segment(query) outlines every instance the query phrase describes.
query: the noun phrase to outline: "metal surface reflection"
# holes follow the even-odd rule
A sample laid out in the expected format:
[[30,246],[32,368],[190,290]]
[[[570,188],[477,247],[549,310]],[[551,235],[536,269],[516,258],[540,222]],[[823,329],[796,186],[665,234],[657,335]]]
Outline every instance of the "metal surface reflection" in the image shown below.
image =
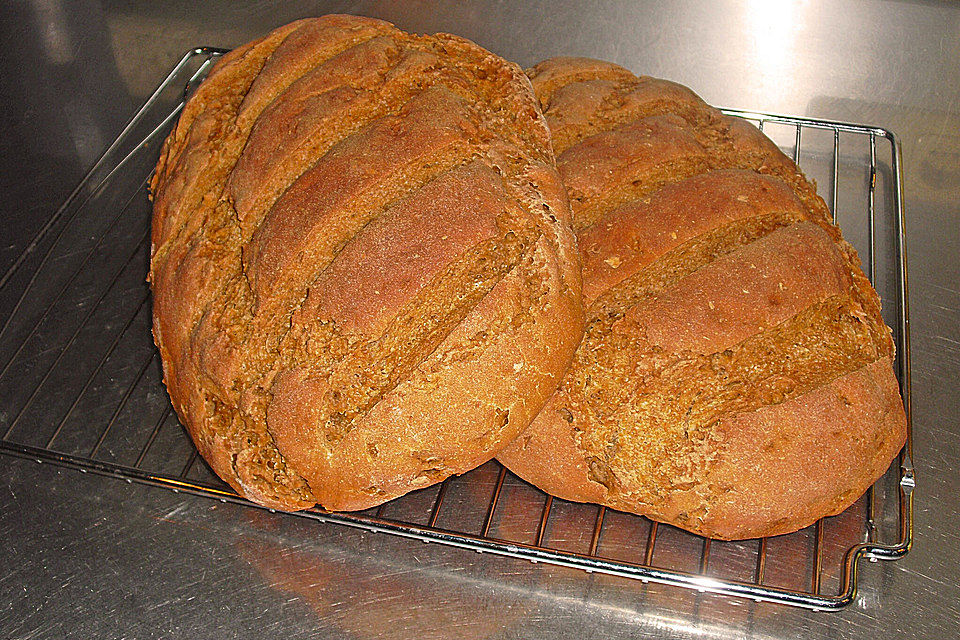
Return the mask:
[[762,0],[747,0],[738,11],[742,17],[742,43],[749,57],[757,61],[753,81],[768,99],[783,100],[791,90],[789,82],[783,81],[796,75],[797,66],[803,58],[797,50],[799,32],[806,30],[810,4],[804,0],[792,0],[781,2],[766,2]]

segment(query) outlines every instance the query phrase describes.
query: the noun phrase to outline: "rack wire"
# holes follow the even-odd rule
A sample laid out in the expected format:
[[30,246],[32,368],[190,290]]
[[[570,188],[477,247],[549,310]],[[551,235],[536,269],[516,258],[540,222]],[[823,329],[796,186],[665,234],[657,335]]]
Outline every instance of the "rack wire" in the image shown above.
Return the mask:
[[[907,414],[908,442],[888,471],[860,500],[843,513],[786,536],[736,542],[711,541],[669,526],[599,506],[570,503],[539,492],[495,462],[362,513],[333,513],[316,508],[291,515],[531,561],[814,609],[839,609],[855,601],[859,560],[899,559],[912,544],[913,489],[909,328],[900,149],[896,135],[880,127],[727,109],[725,113],[747,119],[766,132],[819,182],[836,220],[865,261],[865,271],[881,295],[897,347],[896,367]],[[199,47],[187,53],[153,93],[64,204],[45,225],[0,280],[0,451],[22,458],[250,506],[208,469],[172,409],[160,379],[159,359],[149,334],[149,291],[144,279],[147,265],[150,210],[145,187],[162,142],[175,121],[188,94],[225,50]]]

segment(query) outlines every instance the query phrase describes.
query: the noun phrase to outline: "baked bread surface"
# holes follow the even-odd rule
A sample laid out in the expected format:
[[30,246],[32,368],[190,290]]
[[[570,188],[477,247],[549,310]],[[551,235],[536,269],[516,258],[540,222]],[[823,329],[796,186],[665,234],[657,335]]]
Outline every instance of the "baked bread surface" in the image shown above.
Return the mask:
[[584,339],[562,384],[529,429],[497,457],[512,471],[553,495],[637,513],[707,536],[733,540],[795,531],[849,506],[883,473],[906,440],[905,416],[892,368],[894,345],[880,314],[880,300],[862,272],[856,252],[841,237],[816,189],[775,145],[748,122],[723,116],[685,87],[659,79],[635,76],[617,65],[586,59],[555,57],[528,71],[552,132],[560,172],[569,193],[582,261],[587,325]]
[[332,15],[289,24],[224,56],[188,102],[164,146],[151,186],[154,197],[151,273],[154,302],[153,328],[171,400],[202,454],[217,474],[250,500],[279,509],[301,509],[317,504],[332,510],[364,509],[488,461],[527,426],[557,385],[583,332],[580,278],[566,195],[555,169],[549,134],[528,81],[519,68],[463,39],[451,35],[414,36],[376,19]]

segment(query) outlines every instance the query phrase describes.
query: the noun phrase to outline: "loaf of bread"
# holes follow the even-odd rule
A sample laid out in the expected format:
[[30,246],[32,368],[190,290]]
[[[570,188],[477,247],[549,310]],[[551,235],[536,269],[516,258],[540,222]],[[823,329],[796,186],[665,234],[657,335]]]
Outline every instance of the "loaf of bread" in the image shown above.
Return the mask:
[[566,377],[531,427],[498,457],[514,473],[556,496],[637,513],[707,536],[733,540],[795,531],[849,506],[884,472],[905,441],[905,417],[892,367],[894,345],[881,317],[879,298],[862,272],[858,256],[830,220],[827,207],[793,162],[747,121],[726,117],[681,85],[633,74],[615,65],[586,59],[556,58],[528,71],[552,132],[560,172],[569,193],[583,267],[587,330]]
[[565,192],[557,174],[548,131],[528,81],[519,68],[461,38],[448,35],[414,36],[381,21],[349,16],[328,16],[289,24],[222,57],[188,102],[165,144],[151,184],[154,201],[151,270],[155,335],[171,400],[199,450],[217,474],[247,498],[273,508],[292,510],[319,504],[330,510],[363,509],[466,471],[492,458],[527,426],[556,387],[583,333],[580,275]]

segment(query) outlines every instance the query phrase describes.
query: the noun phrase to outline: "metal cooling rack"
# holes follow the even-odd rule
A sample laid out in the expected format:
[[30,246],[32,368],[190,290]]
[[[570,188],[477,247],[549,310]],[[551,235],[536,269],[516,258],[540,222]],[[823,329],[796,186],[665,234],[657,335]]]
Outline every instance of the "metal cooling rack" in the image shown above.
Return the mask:
[[[199,82],[224,50],[199,48],[187,53],[0,281],[0,450],[14,456],[251,506],[211,473],[177,419],[161,383],[158,356],[150,337],[149,291],[144,279],[148,263],[150,211],[145,184],[189,90]],[[362,513],[331,513],[315,509],[293,515],[531,561],[816,609],[839,609],[855,600],[859,559],[895,559],[907,553],[912,541],[912,441],[910,437],[895,463],[863,498],[843,513],[788,536],[737,542],[711,541],[638,516],[552,498],[513,476],[496,462]],[[815,178],[847,238],[860,252],[867,273],[882,297],[886,322],[893,327],[898,352],[896,366],[910,425],[910,350],[899,142],[891,131],[871,126],[726,110],[757,124]]]

